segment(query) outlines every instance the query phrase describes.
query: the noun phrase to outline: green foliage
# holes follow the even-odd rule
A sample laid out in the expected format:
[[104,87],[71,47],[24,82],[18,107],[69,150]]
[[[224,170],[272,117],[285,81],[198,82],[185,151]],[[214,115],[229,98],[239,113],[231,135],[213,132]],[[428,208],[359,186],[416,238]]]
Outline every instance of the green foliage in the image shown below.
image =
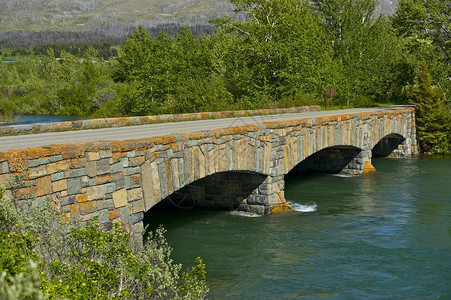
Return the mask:
[[[67,224],[58,212],[58,207],[48,199],[40,202],[33,200],[23,206],[3,198],[3,187],[0,191],[0,250],[2,254],[0,258],[0,295],[9,295],[10,299],[44,299],[44,296],[53,299],[202,299],[208,291],[205,276],[205,267],[201,261],[196,261],[196,265],[191,272],[180,274],[181,265],[173,263],[170,256],[172,250],[164,238],[164,230],[161,228],[149,235],[143,247],[134,247],[128,233],[116,223],[111,230],[105,232],[96,220],[85,226],[74,224]],[[38,262],[39,268],[32,262]]]
[[237,50],[240,56],[246,63],[245,67],[251,77],[246,80],[248,87],[247,97],[257,97],[264,95],[277,101],[282,97],[303,93],[320,96],[324,87],[330,80],[330,73],[332,69],[331,52],[329,47],[325,46],[326,42],[325,32],[321,26],[320,21],[312,12],[309,2],[289,0],[257,1],[237,0],[232,2],[237,6],[237,10],[248,13],[249,17],[248,21],[229,21],[224,24],[242,35],[243,41]]
[[432,85],[432,78],[428,70],[427,63],[423,60],[420,64],[420,69],[418,75],[417,83],[414,87],[411,96],[411,102],[416,104],[416,119],[419,144],[423,152],[430,153],[447,154],[451,154],[451,114],[449,108],[445,105],[443,92],[439,88]]
[[48,298],[40,289],[40,284],[41,284],[38,264],[31,260],[29,260],[27,266],[28,268],[26,273],[20,273],[14,276],[8,276],[8,272],[4,271],[0,274],[0,300],[43,300]]
[[182,275],[183,283],[180,287],[180,291],[184,296],[185,299],[201,299],[205,298],[206,294],[208,293],[208,289],[206,285],[206,275],[205,266],[201,258],[197,257],[195,261],[195,266],[193,266],[190,272],[183,272]]
[[366,106],[371,105],[374,101],[384,102],[396,100],[400,97],[396,84],[396,70],[399,64],[400,56],[398,49],[398,42],[391,29],[391,24],[382,16],[375,18],[374,13],[376,3],[372,0],[314,0],[314,7],[321,18],[325,30],[329,39],[327,44],[333,48],[334,64],[336,75],[333,84],[337,91],[335,98],[337,104],[345,105]]
[[423,59],[427,61],[430,72],[435,83],[442,88],[442,89],[448,99],[451,92],[450,70],[449,67],[451,51],[451,20],[449,16],[451,15],[451,7],[448,0],[401,0],[398,6],[396,13],[392,18],[392,22],[399,38],[402,42],[406,53],[409,57],[411,64],[417,67]]

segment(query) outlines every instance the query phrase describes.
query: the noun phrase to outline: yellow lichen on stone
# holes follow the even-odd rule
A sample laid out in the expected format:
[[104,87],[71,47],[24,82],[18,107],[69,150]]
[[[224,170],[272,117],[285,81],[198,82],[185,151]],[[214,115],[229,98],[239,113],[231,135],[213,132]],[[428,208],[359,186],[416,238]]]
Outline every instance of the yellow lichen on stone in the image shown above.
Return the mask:
[[275,205],[276,206],[271,207],[271,213],[276,213],[288,211],[292,211],[294,209],[286,202]]
[[363,169],[363,174],[369,174],[375,172],[376,172],[376,170],[372,164],[368,161],[365,164],[364,171]]

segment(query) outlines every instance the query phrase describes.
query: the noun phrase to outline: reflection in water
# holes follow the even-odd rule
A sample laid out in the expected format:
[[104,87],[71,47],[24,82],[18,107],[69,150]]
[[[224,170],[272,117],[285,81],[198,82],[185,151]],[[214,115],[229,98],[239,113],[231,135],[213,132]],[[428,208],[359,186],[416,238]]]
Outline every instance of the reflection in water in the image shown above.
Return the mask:
[[344,177],[315,174],[286,177],[286,197],[295,205],[316,205],[316,210],[309,212],[288,212],[256,218],[248,218],[222,211],[153,211],[147,215],[148,221],[153,229],[161,223],[168,229],[167,238],[174,248],[173,257],[187,267],[193,264],[195,256],[201,256],[206,264],[211,299],[287,299],[308,298],[361,299],[400,298],[451,299],[451,218],[451,159],[396,159],[380,158],[372,161],[378,172],[364,176]]

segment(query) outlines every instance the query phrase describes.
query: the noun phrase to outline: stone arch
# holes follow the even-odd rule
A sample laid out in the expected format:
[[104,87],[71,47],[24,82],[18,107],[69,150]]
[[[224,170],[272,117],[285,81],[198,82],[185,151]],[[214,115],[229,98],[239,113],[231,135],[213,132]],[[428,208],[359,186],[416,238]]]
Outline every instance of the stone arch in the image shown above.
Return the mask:
[[372,149],[372,157],[398,156],[402,156],[403,150],[402,144],[407,140],[403,135],[396,133],[390,133],[382,138],[376,143]]
[[260,199],[262,194],[266,192],[264,183],[268,176],[260,173],[248,171],[239,171],[233,171],[219,172],[203,177],[175,191],[163,199],[155,206],[164,207],[168,206],[182,208],[191,208],[195,207],[211,209],[221,209],[230,210],[237,209],[250,211],[252,207],[248,207],[248,203],[251,204],[265,203],[264,199]]
[[334,174],[342,172],[346,172],[347,169],[355,167],[353,164],[355,159],[362,151],[362,149],[358,147],[349,145],[337,145],[324,148],[312,154],[301,161],[290,171],[293,172],[307,172],[309,171]]

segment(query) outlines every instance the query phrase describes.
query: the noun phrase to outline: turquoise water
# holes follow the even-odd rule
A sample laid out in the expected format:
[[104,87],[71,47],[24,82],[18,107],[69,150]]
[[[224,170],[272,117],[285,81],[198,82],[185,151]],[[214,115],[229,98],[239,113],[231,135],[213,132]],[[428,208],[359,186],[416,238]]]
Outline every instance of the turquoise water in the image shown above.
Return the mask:
[[202,256],[207,267],[207,276],[211,299],[304,299],[315,298],[338,299],[451,299],[451,158],[434,158],[400,159],[379,158],[372,161],[378,172],[370,175],[351,177],[311,174],[286,177],[286,197],[298,211],[258,217],[251,217],[224,211],[152,211],[147,215],[151,229],[162,223],[168,231],[166,237],[174,249],[172,258],[188,267],[192,265],[196,256]]
[[63,121],[73,121],[78,120],[81,118],[77,116],[67,116],[45,115],[14,115],[13,119],[11,123],[3,124],[3,126],[10,125],[28,125],[40,123],[62,122]]

